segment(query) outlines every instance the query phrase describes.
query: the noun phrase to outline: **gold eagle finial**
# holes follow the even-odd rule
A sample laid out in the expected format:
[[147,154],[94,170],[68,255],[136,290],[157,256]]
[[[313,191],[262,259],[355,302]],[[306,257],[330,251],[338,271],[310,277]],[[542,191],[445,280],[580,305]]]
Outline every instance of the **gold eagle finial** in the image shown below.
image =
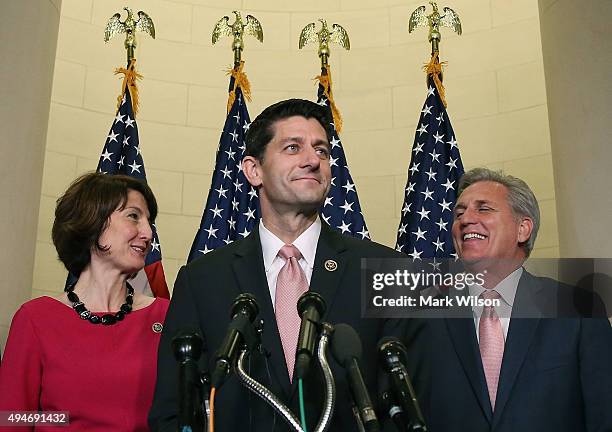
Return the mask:
[[450,28],[460,36],[462,32],[461,23],[458,14],[452,9],[448,7],[443,7],[444,14],[440,15],[437,4],[431,0],[430,3],[433,9],[431,14],[425,15],[426,6],[421,6],[414,10],[409,20],[409,33],[421,26],[429,26],[429,34],[428,38],[430,43],[432,43],[432,52],[438,52],[439,48],[439,43],[441,39],[440,26]]
[[225,16],[218,21],[213,29],[212,38],[213,45],[223,36],[233,36],[232,50],[234,51],[234,65],[237,66],[241,63],[241,53],[244,48],[243,37],[245,33],[254,37],[261,42],[263,42],[263,30],[261,24],[258,19],[251,15],[246,15],[246,23],[243,22],[240,12],[236,11],[232,11],[235,15],[235,20],[233,24],[229,25],[229,17]]
[[126,37],[124,45],[127,51],[128,64],[134,57],[134,51],[137,45],[136,38],[136,31],[140,31],[149,34],[154,40],[155,36],[155,30],[153,22],[149,15],[142,11],[138,11],[138,20],[135,20],[131,9],[125,6],[123,10],[127,11],[127,18],[123,21],[120,20],[121,14],[116,12],[108,21],[105,28],[104,41],[107,42],[117,34],[126,33]]
[[340,24],[332,24],[332,30],[330,33],[327,23],[323,18],[318,20],[321,24],[321,29],[316,32],[316,23],[311,23],[307,25],[302,29],[299,40],[299,50],[309,43],[318,41],[319,45],[318,54],[321,59],[321,67],[325,69],[328,65],[328,60],[330,53],[329,43],[336,43],[345,49],[350,51],[350,40],[347,32]]

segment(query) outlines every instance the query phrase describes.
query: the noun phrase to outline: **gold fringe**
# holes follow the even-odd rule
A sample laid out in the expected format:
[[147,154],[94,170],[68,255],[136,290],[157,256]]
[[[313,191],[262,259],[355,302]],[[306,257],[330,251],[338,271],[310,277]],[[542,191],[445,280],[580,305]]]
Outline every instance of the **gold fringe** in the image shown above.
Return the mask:
[[136,80],[142,79],[142,75],[137,72],[135,68],[136,59],[132,59],[127,69],[125,68],[117,68],[114,73],[116,74],[124,74],[121,93],[117,99],[117,110],[119,110],[126,90],[130,93],[132,104],[132,108],[134,116],[138,113],[139,107],[139,101],[138,90]]
[[445,97],[445,90],[440,78],[443,68],[447,63],[445,62],[439,63],[438,52],[434,52],[429,63],[424,66],[424,69],[427,75],[427,76],[431,76],[438,91],[438,93],[445,108],[447,107],[447,103]]
[[328,65],[322,72],[322,73],[315,78],[323,87],[325,96],[326,96],[330,104],[331,110],[336,131],[338,134],[341,132],[343,123],[342,117],[339,110],[336,105],[332,93],[332,80],[330,66]]
[[236,91],[237,87],[241,88],[243,94],[247,101],[251,102],[251,92],[250,83],[245,72],[243,72],[244,62],[242,60],[238,66],[227,70],[227,74],[232,76],[234,80],[233,86],[229,94],[227,106],[227,113],[229,113],[234,102],[236,97]]

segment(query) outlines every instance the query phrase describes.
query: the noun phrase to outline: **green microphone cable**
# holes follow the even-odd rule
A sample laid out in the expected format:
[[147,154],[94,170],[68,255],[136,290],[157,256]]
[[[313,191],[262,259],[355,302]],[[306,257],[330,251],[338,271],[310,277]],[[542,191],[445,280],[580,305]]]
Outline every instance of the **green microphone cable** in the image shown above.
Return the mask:
[[307,432],[306,422],[305,411],[304,402],[303,383],[302,378],[298,379],[299,401],[300,410],[301,424],[302,428],[304,432]]

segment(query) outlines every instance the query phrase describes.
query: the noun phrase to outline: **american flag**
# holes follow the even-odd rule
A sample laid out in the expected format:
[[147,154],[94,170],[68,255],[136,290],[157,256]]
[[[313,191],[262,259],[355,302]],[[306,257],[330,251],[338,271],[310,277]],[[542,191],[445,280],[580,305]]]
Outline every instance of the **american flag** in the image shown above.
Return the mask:
[[[147,182],[143,159],[139,145],[138,130],[133,111],[130,92],[126,88],[122,101],[105,142],[96,171],[107,174],[124,174]],[[144,269],[147,281],[153,294],[157,297],[169,298],[169,293],[165,278],[162,262],[161,247],[155,225],[152,225],[153,236],[151,249],[146,258]]]
[[428,93],[420,116],[412,150],[412,155],[396,243],[396,249],[409,255],[414,260],[428,258],[455,256],[451,233],[453,215],[452,210],[457,197],[458,179],[463,175],[464,171],[455,136],[446,110],[430,75],[428,82]]
[[[246,146],[245,137],[250,125],[250,119],[242,90],[238,84],[235,90],[235,99],[227,115],[223,130],[221,134],[211,185],[199,228],[194,239],[188,258],[188,263],[200,256],[217,248],[249,235],[256,223],[260,217],[259,200],[256,190],[248,182],[242,171],[241,163]],[[234,87],[235,79],[233,75],[230,79],[230,91]]]
[[[330,160],[332,180],[331,188],[320,213],[325,222],[338,231],[362,239],[370,239],[360,205],[355,185],[350,174],[344,151],[334,124],[332,123],[333,136],[331,142],[331,151]],[[328,80],[327,84],[330,88],[325,88],[323,83],[319,82],[317,103],[327,108],[329,112],[329,117],[332,118],[332,112],[329,100],[327,96],[331,94],[331,85]],[[325,69],[322,74],[329,73]]]

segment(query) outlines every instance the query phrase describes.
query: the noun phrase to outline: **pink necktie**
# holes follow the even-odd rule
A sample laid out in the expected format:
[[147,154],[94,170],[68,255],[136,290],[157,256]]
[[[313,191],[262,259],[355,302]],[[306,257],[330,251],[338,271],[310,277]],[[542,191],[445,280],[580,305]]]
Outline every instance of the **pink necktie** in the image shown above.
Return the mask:
[[297,261],[303,256],[298,249],[292,245],[284,245],[280,250],[278,255],[286,260],[285,264],[279,272],[276,285],[275,302],[275,310],[276,318],[289,374],[290,382],[292,379],[297,345],[301,320],[297,311],[297,304],[299,297],[309,289],[308,282],[305,273]]
[[[504,334],[500,320],[493,306],[485,306],[482,313],[479,324],[479,343],[481,356],[490,399],[492,408],[495,409],[495,402],[504,350]],[[487,290],[479,296],[484,299],[501,299],[500,294],[494,290]]]

